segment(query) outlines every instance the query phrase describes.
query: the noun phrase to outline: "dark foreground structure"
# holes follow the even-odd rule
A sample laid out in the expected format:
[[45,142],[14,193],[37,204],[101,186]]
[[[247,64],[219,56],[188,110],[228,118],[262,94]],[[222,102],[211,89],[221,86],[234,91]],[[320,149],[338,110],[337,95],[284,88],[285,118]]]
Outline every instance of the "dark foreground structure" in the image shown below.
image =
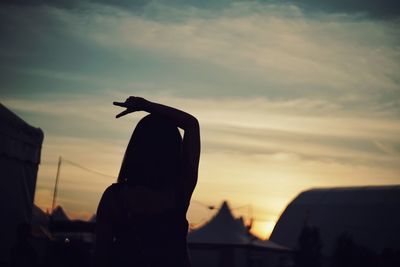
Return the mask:
[[3,266],[11,260],[10,257],[13,248],[16,244],[18,235],[22,238],[24,231],[28,234],[29,230],[28,228],[31,221],[33,204],[36,182],[38,167],[40,162],[41,148],[44,136],[42,130],[31,126],[1,104],[0,105],[0,210],[1,215],[0,226],[0,265]]
[[297,254],[295,260],[299,266],[400,266],[400,185],[394,186],[376,186],[358,187],[313,189],[301,193],[290,203],[278,221],[272,234],[270,240],[296,250]]

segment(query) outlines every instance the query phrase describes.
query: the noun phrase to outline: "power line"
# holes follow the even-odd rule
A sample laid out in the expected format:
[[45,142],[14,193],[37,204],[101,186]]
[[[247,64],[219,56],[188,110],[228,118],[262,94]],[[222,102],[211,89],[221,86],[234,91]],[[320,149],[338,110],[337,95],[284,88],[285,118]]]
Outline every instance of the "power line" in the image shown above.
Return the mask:
[[213,205],[208,205],[204,203],[197,200],[192,199],[191,202],[198,204],[210,210],[213,210],[217,208]]
[[63,162],[66,162],[76,167],[86,171],[89,172],[106,177],[110,178],[114,178],[115,179],[116,177],[111,175],[100,172],[83,166],[79,164],[64,158],[62,158]]
[[[98,175],[105,177],[110,178],[116,179],[116,177],[112,175],[88,168],[82,165],[68,159],[62,158],[60,156],[59,160],[59,164],[58,171],[59,172],[59,168],[61,167],[61,163],[67,163],[85,171]],[[275,222],[275,220],[268,220],[261,218],[254,218],[252,212],[252,208],[251,204],[231,208],[231,210],[235,210],[245,208],[249,208],[249,212],[248,216],[254,221]],[[192,199],[191,202],[200,205],[209,210],[217,210],[220,208],[218,208],[214,205],[210,205],[194,199]],[[53,195],[53,209],[54,207],[55,201],[56,195]],[[56,194],[58,183],[58,179],[56,182],[55,189],[55,193]],[[58,172],[57,177],[59,174],[59,173]]]
[[101,172],[87,168],[79,164],[64,158],[63,159],[60,155],[58,162],[58,165],[56,177],[55,185],[53,193],[52,207],[52,211],[54,211],[55,206],[57,197],[59,180],[60,176],[60,172],[61,166],[63,162],[66,162],[76,167],[91,173],[109,178],[114,178],[115,180],[115,177],[111,175],[105,174]]

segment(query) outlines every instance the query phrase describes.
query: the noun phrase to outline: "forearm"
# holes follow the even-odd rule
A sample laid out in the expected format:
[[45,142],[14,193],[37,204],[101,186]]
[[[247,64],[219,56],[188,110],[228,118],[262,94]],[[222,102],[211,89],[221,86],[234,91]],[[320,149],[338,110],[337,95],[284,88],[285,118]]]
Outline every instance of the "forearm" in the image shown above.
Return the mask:
[[182,142],[182,154],[184,161],[184,176],[187,177],[185,184],[185,190],[187,193],[187,200],[189,200],[197,181],[198,169],[200,153],[200,129],[198,120],[193,116],[183,111],[161,104],[145,100],[144,98],[131,96],[127,98],[125,102],[114,102],[114,105],[126,108],[126,109],[115,116],[119,118],[130,113],[138,111],[142,111],[161,116],[172,123],[176,126],[184,130],[184,134]]
[[143,106],[143,110],[150,113],[161,115],[175,124],[180,128],[184,130],[199,129],[199,124],[196,118],[190,114],[172,107],[157,103],[146,100]]
[[143,106],[143,110],[151,113],[158,114],[173,122],[175,125],[184,130],[183,143],[183,150],[184,156],[187,160],[188,167],[190,170],[189,176],[193,177],[193,182],[195,186],[197,178],[197,172],[199,160],[200,152],[200,129],[198,120],[193,116],[183,111],[164,105],[152,102],[146,100]]

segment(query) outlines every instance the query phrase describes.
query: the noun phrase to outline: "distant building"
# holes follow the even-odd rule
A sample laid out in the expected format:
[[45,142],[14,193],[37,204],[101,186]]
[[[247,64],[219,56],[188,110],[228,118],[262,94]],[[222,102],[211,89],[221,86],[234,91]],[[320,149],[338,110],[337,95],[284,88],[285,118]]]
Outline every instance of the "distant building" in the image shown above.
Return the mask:
[[5,262],[8,262],[11,248],[15,245],[16,231],[19,224],[31,222],[33,204],[38,168],[40,161],[42,143],[44,136],[42,130],[32,127],[0,103],[0,212],[1,216],[0,225],[0,265]]
[[[316,229],[319,233],[321,245],[321,253],[325,267],[331,263],[339,249],[344,248],[343,253],[353,253],[349,250],[362,249],[363,252],[380,256],[385,251],[400,251],[400,185],[396,186],[375,186],[357,187],[313,189],[301,193],[288,205],[278,221],[271,235],[270,240],[293,249],[298,249],[299,236],[305,228]],[[348,259],[355,255],[347,255]]]
[[244,224],[242,218],[234,218],[227,203],[228,202],[224,202],[215,216],[203,226],[189,233],[188,238],[192,264],[193,267],[252,267],[277,266],[271,262],[285,261],[286,256],[292,254],[290,250],[273,242],[266,240],[261,240],[250,233]]

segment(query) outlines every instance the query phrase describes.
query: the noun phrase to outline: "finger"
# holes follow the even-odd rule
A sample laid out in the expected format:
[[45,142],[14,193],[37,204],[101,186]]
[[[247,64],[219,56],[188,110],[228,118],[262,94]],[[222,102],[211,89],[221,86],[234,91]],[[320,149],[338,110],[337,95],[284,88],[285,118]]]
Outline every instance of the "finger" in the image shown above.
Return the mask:
[[132,112],[132,111],[127,109],[125,110],[120,113],[116,115],[116,118],[119,118],[128,114]]
[[126,102],[113,102],[113,106],[114,105],[122,107],[126,107],[127,106]]

